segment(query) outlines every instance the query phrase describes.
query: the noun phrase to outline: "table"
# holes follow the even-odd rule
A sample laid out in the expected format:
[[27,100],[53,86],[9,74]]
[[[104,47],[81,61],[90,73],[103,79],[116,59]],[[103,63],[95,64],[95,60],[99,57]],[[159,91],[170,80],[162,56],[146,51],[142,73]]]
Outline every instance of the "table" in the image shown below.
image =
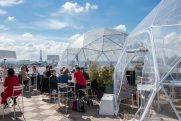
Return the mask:
[[181,80],[169,80],[168,83],[163,83],[163,85],[167,86],[171,86],[170,95],[171,93],[171,99],[173,100],[174,99],[176,95],[175,94],[175,87],[181,87]]
[[[0,95],[4,90],[3,82],[0,82]],[[10,111],[11,113],[10,108],[6,108],[4,111],[4,115],[6,115],[10,113]],[[0,104],[0,115],[3,115],[3,107],[3,106],[5,106]],[[1,103],[1,95],[0,97],[0,101]]]

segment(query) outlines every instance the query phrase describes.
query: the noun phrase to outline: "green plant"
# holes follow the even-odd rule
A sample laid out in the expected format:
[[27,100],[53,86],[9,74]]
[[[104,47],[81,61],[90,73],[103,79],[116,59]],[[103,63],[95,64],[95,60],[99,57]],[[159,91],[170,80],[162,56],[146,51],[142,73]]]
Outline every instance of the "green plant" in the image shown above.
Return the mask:
[[106,67],[101,67],[96,64],[92,64],[89,69],[89,73],[90,77],[91,80],[95,80],[96,79],[98,83],[98,88],[100,89],[106,87],[104,86],[109,86],[113,85],[113,77],[114,67],[108,67],[104,66]]

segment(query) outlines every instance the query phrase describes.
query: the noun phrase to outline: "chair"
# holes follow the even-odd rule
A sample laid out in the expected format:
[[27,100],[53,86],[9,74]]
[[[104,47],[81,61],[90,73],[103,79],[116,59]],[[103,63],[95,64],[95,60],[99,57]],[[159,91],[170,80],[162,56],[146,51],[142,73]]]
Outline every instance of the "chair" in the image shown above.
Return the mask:
[[[24,108],[23,95],[23,90],[24,86],[22,85],[18,86],[14,86],[13,89],[13,94],[10,98],[19,100],[17,101],[17,105],[19,108],[19,109],[23,114],[24,116]],[[13,110],[14,114],[14,120],[16,117],[16,109],[17,109],[15,105],[12,105]],[[15,96],[16,95],[14,95],[16,91],[21,91],[21,93],[20,94]],[[4,108],[3,110],[3,118],[4,116]]]
[[[68,100],[69,100],[68,95],[71,91],[72,93],[72,91],[68,85],[66,84],[68,83],[59,83],[57,84],[58,88],[58,104],[60,107],[60,97],[63,97],[62,95],[66,94],[66,112],[67,114]],[[62,99],[63,99],[64,98],[62,98]]]
[[[17,98],[18,102],[17,100],[17,104],[19,108],[19,109],[23,114],[24,116],[24,108],[23,95],[23,90],[24,86],[22,85],[18,86],[14,86],[13,89],[13,96],[10,97],[14,98],[12,99]],[[14,96],[14,95],[16,91],[21,91],[21,94]],[[14,112],[14,119],[15,117],[16,109],[15,105],[13,106]],[[21,108],[20,104],[21,102],[22,106]],[[21,101],[20,99],[21,97]],[[22,112],[21,110],[22,108]]]
[[33,79],[33,86],[37,91],[37,83],[38,73],[34,73],[31,78]]

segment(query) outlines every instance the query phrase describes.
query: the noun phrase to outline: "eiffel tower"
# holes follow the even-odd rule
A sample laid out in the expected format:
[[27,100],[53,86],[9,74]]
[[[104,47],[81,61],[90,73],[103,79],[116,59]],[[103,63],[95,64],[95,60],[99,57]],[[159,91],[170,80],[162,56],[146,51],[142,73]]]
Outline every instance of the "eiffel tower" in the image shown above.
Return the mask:
[[39,62],[40,62],[44,61],[42,59],[42,50],[40,50],[40,58]]

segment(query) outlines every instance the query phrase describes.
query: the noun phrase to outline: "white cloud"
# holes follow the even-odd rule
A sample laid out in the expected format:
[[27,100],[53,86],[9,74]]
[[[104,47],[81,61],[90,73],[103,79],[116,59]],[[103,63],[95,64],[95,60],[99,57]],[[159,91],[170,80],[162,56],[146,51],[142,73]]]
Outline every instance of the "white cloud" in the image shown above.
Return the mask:
[[4,25],[0,25],[0,30],[8,30],[8,28]]
[[0,6],[3,7],[11,6],[18,5],[24,2],[22,1],[24,0],[0,0]]
[[119,31],[126,31],[126,25],[123,25],[121,24],[113,28]]
[[72,41],[78,39],[81,35],[82,34],[77,34],[79,33],[75,34],[69,37],[68,40]]
[[65,22],[60,21],[51,19],[52,20],[48,20],[37,22],[36,21],[36,25],[37,25],[45,29],[62,29],[68,26],[69,25]]
[[15,21],[15,17],[11,16],[10,15],[7,19],[10,21]]
[[32,34],[28,32],[27,32],[23,34],[23,38],[26,39],[32,39],[33,38],[33,34]]
[[39,60],[39,52],[41,48],[43,51],[43,58],[45,59],[47,54],[54,54],[61,55],[63,51],[64,50],[65,50],[68,44],[69,43],[64,42],[60,42],[60,41],[53,40],[48,37],[40,35],[35,35],[29,32],[27,32],[25,33],[20,35],[16,35],[4,33],[0,33],[0,47],[1,49],[12,50],[16,51],[17,55],[17,59],[26,59],[35,60]]
[[0,10],[0,15],[6,15],[7,13],[8,12],[1,9]]
[[90,3],[86,2],[85,6],[82,6],[75,2],[75,3],[68,2],[64,2],[66,3],[62,5],[59,12],[63,12],[71,14],[76,14],[90,12],[88,11],[98,9],[98,6],[96,5],[91,5]]

